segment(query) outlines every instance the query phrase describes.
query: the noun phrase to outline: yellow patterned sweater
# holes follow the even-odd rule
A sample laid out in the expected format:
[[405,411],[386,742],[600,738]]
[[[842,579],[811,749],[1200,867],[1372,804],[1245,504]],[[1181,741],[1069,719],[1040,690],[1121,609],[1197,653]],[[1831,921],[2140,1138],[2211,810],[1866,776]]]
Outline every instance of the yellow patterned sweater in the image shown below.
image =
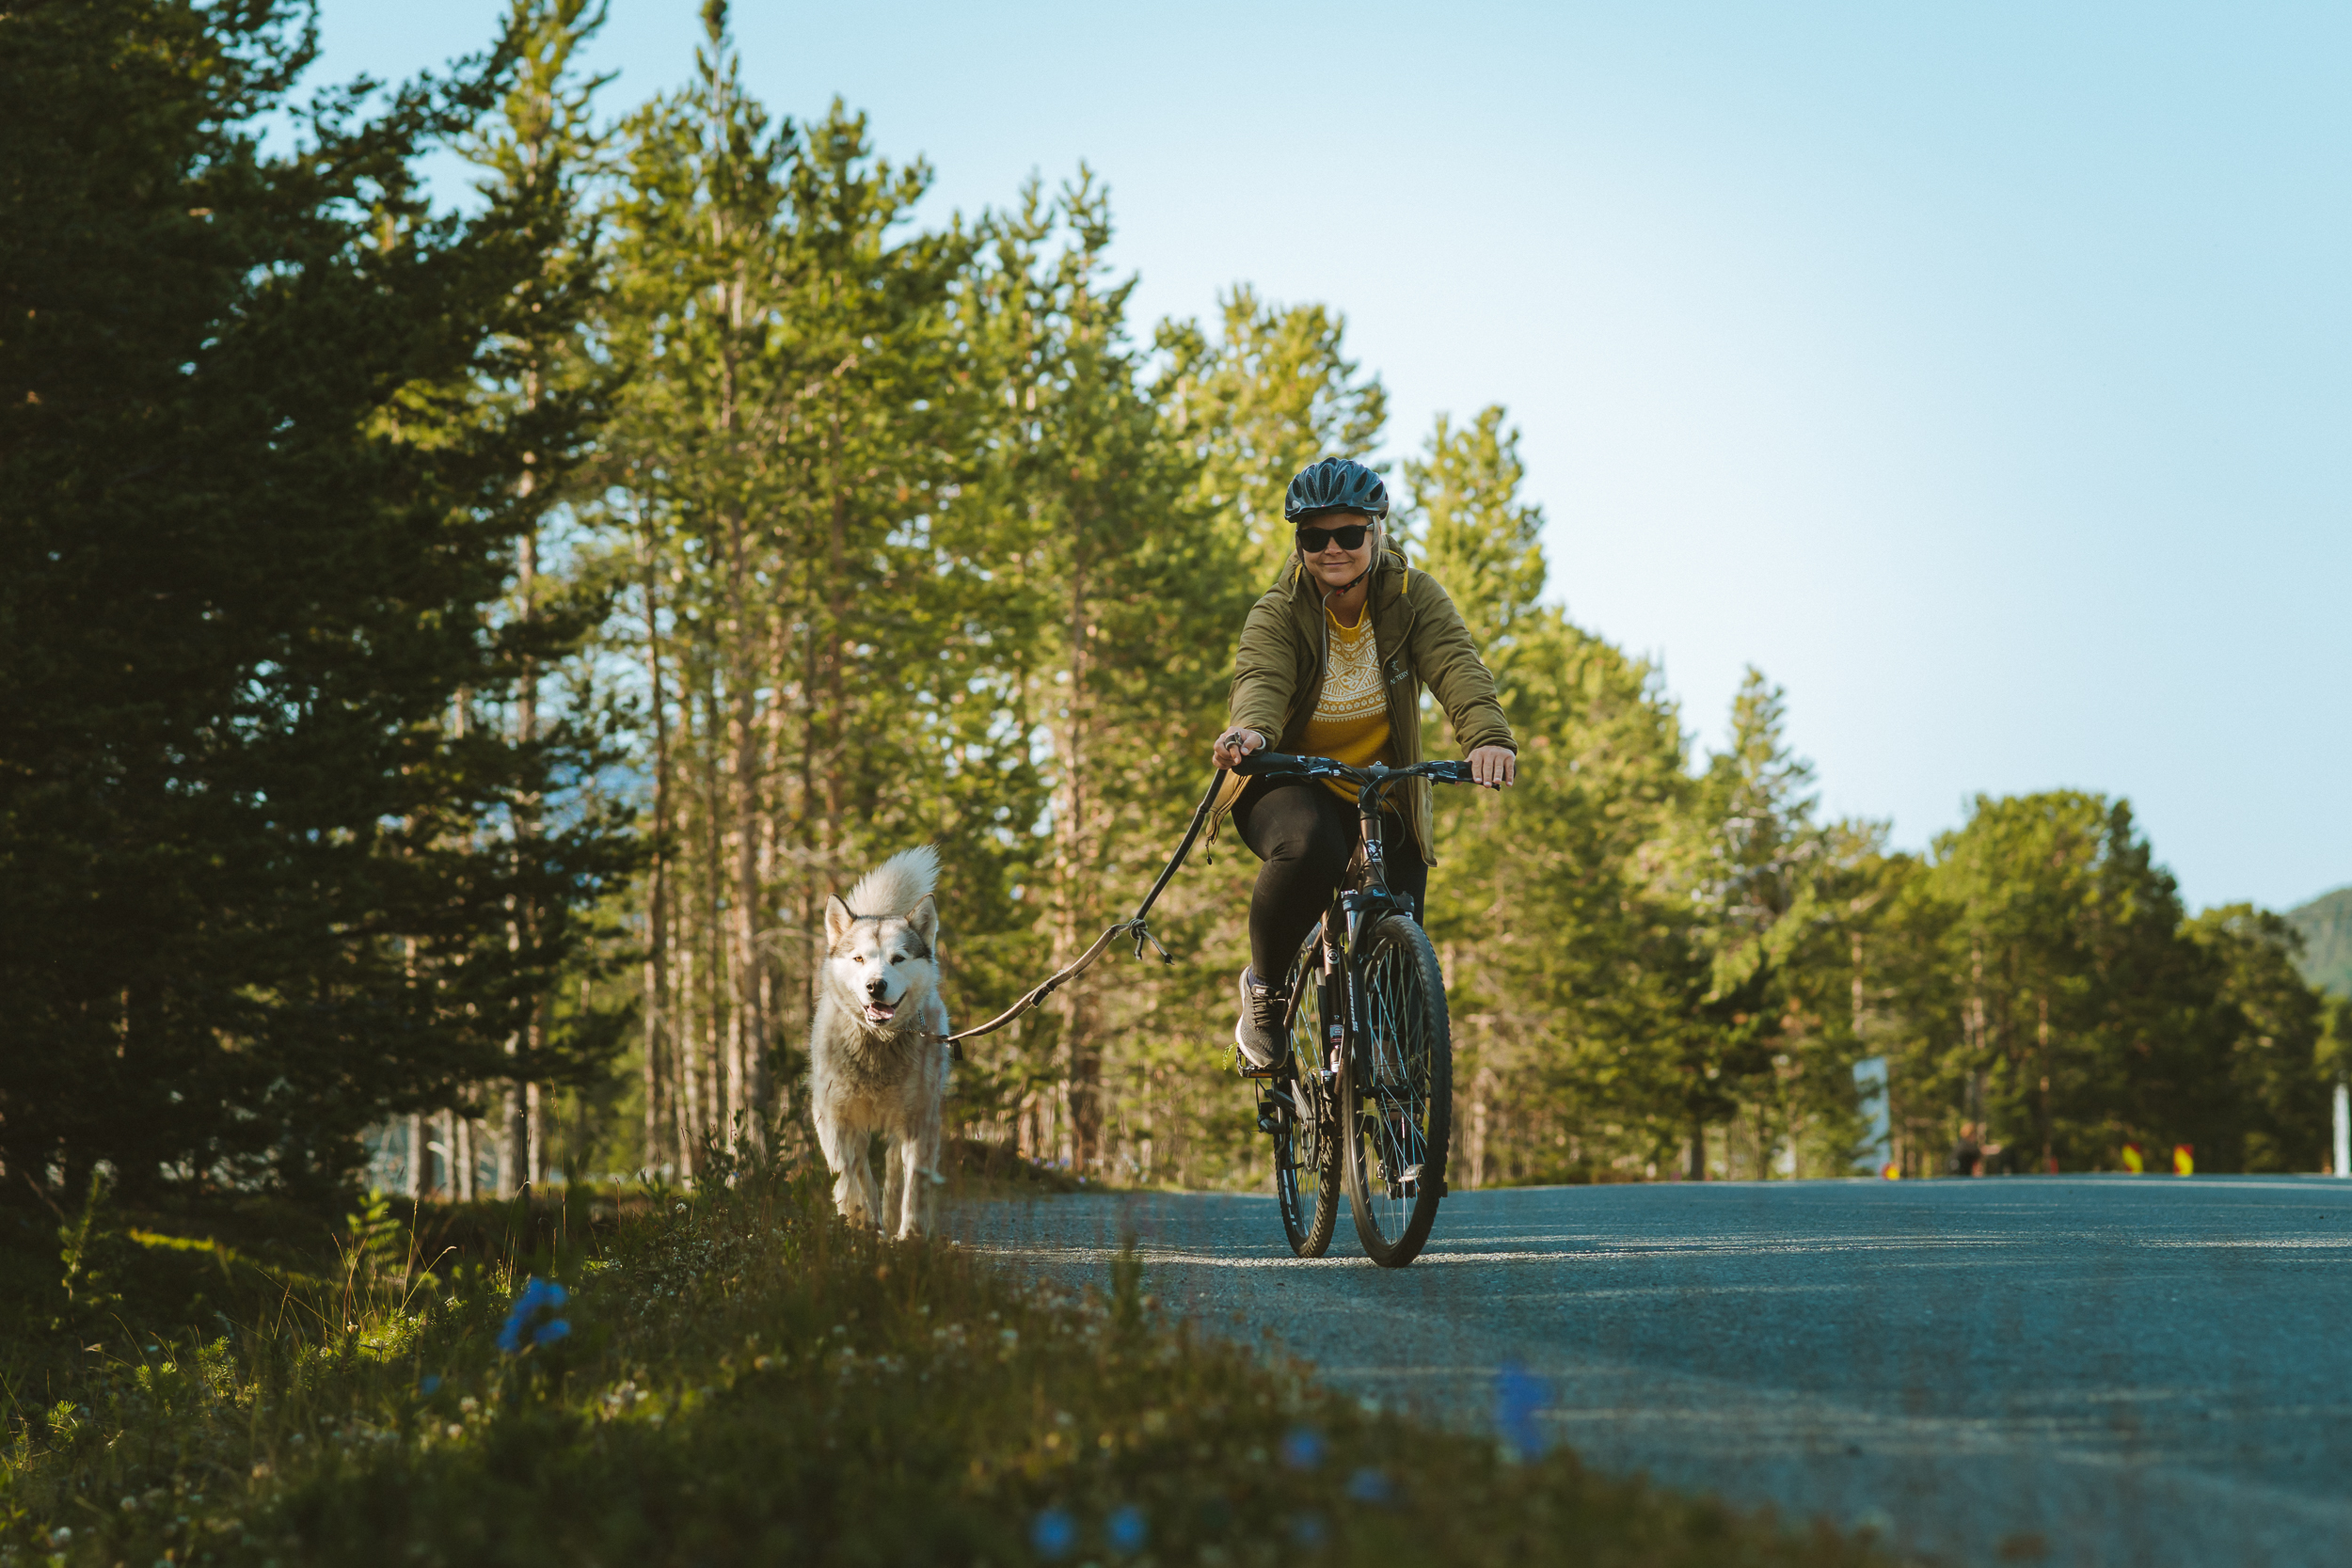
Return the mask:
[[[1354,767],[1391,763],[1390,719],[1372,618],[1360,606],[1354,626],[1343,626],[1331,610],[1326,608],[1328,664],[1319,701],[1305,729],[1304,753],[1325,757]],[[1344,781],[1325,780],[1328,786],[1351,803],[1359,795],[1356,784]]]

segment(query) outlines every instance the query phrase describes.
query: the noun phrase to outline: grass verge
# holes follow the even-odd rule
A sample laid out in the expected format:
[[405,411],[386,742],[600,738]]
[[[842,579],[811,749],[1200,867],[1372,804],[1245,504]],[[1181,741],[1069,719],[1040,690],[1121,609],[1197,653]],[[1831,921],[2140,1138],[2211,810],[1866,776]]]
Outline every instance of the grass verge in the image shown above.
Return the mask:
[[[385,1208],[355,1217],[339,1250],[306,1273],[204,1253],[221,1302],[169,1332],[141,1333],[102,1278],[40,1326],[29,1311],[0,1353],[10,1425],[0,1466],[0,1564],[479,1564],[988,1563],[1276,1564],[1858,1565],[1881,1561],[1867,1544],[1589,1473],[1565,1451],[1519,1462],[1494,1442],[1435,1429],[1321,1389],[1302,1365],[1263,1357],[1160,1318],[1132,1257],[1081,1298],[1023,1285],[947,1243],[893,1244],[835,1223],[821,1173],[742,1169],[730,1184],[589,1202],[520,1225],[515,1209],[433,1212],[446,1243],[430,1248]],[[532,1276],[565,1290],[523,1311],[514,1302]]]

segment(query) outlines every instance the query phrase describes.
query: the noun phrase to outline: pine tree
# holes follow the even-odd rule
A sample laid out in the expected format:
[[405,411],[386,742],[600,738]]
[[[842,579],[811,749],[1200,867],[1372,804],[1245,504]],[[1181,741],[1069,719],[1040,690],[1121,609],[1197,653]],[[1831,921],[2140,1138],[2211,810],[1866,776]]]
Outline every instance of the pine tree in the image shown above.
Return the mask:
[[2215,1002],[2201,1030],[2201,1045],[2226,1062],[2229,1092],[2221,1102],[2227,1114],[2186,1136],[2196,1144],[2199,1169],[2309,1172],[2328,1161],[2331,1083],[2318,1057],[2327,1026],[2328,1001],[2296,972],[2301,942],[2282,916],[2244,903],[2203,911],[2182,932],[2210,961]]
[[[593,121],[593,96],[603,81],[580,79],[573,57],[604,22],[604,8],[581,0],[510,0],[506,37],[516,52],[515,74],[498,107],[468,140],[464,150],[486,173],[480,192],[528,243],[536,264],[516,303],[517,331],[497,341],[497,390],[490,396],[501,418],[523,438],[544,425],[560,444],[563,431],[602,417],[617,372],[598,361],[590,337],[603,279],[589,190],[603,150]],[[519,665],[505,716],[513,741],[523,749],[610,744],[582,705],[549,710],[549,666],[580,644],[602,618],[601,596],[549,578],[542,567],[543,535],[569,520],[586,451],[566,451],[525,449],[513,499],[521,524],[513,585],[500,627]],[[501,1115],[500,1185],[502,1196],[548,1178],[548,1091],[554,1082],[595,1077],[617,1042],[616,1032],[582,1015],[562,1037],[552,1033],[548,988],[540,988],[504,1042],[512,1063]],[[521,899],[505,924],[514,951],[576,946],[549,927],[570,916],[566,902],[548,908]],[[542,836],[547,801],[533,795],[521,800],[512,820],[517,845],[530,846]]]
[[827,899],[875,854],[941,832],[948,769],[933,683],[967,628],[957,608],[969,595],[933,540],[952,485],[971,461],[963,433],[972,417],[959,291],[966,289],[974,242],[960,227],[892,240],[929,182],[928,169],[876,160],[863,120],[839,106],[806,129],[774,119],[744,91],[723,5],[708,4],[694,86],[640,110],[625,129],[610,351],[634,370],[609,454],[612,511],[633,536],[660,820],[648,932],[659,932],[646,1050],[668,1066],[673,1156],[690,1167],[705,1139],[757,1138],[787,1113]]
[[1539,601],[1549,572],[1540,539],[1545,521],[1540,508],[1518,500],[1526,471],[1518,451],[1519,432],[1505,427],[1506,415],[1500,405],[1491,405],[1459,430],[1444,413],[1438,416],[1422,456],[1404,462],[1401,478],[1410,501],[1401,520],[1417,537],[1420,564],[1452,591],[1484,658],[1498,670],[1508,663],[1519,627],[1542,620]]
[[0,457],[11,521],[0,612],[7,733],[0,859],[14,888],[0,933],[0,971],[17,999],[0,1062],[0,1160],[36,1180],[73,1180],[103,1158],[129,1182],[331,1182],[355,1161],[358,1130],[385,1111],[449,1104],[498,1070],[503,1022],[529,1010],[564,955],[561,922],[520,951],[486,940],[511,899],[556,911],[592,899],[628,860],[614,814],[588,804],[521,853],[498,826],[597,766],[593,751],[549,739],[532,749],[463,722],[463,692],[492,700],[511,688],[524,649],[486,625],[527,523],[516,499],[527,452],[563,466],[587,437],[584,411],[562,402],[525,420],[478,395],[499,382],[546,235],[535,214],[499,204],[470,221],[432,211],[410,170],[421,150],[472,125],[504,89],[511,48],[453,81],[411,83],[369,119],[357,88],[324,95],[293,153],[264,152],[256,122],[280,106],[315,49],[294,7],[106,0],[11,14],[0,64],[7,116]]
[[1559,609],[1537,601],[1547,580],[1540,510],[1519,499],[1525,471],[1502,409],[1489,408],[1465,426],[1440,417],[1421,455],[1403,465],[1406,501],[1399,518],[1422,562],[1455,600],[1491,668],[1520,746],[1518,785],[1500,796],[1448,789],[1436,795],[1438,862],[1431,876],[1429,926],[1443,953],[1457,1036],[1457,1101],[1469,1125],[1456,1129],[1471,1185],[1583,1175],[1630,1160],[1645,1169],[1671,1141],[1676,1078],[1670,1043],[1657,1037],[1663,960],[1690,961],[1674,904],[1658,896],[1659,851],[1688,788],[1678,721],[1649,668],[1574,626]]
[[1364,377],[1343,350],[1344,318],[1320,304],[1283,307],[1263,301],[1246,284],[1222,295],[1220,331],[1214,342],[1194,322],[1163,322],[1155,340],[1165,362],[1154,389],[1179,438],[1200,465],[1200,499],[1210,512],[1228,519],[1248,545],[1261,582],[1270,579],[1291,549],[1291,531],[1283,516],[1283,498],[1292,476],[1327,457],[1368,458],[1378,445],[1386,420],[1387,395],[1377,376]]
[[[993,264],[983,286],[988,372],[1001,381],[1004,419],[970,502],[1006,585],[1026,602],[1008,609],[1024,636],[1005,652],[1024,667],[1053,790],[1041,865],[1050,945],[1041,963],[1055,971],[1072,962],[1154,874],[1204,773],[1200,760],[1216,725],[1225,663],[1215,643],[1247,609],[1249,587],[1231,534],[1195,499],[1199,464],[1181,449],[1148,393],[1124,317],[1134,280],[1109,281],[1103,257],[1112,233],[1106,193],[1085,169],[1050,207],[1033,182],[1015,212],[994,220]],[[1132,1014],[1138,981],[1098,970],[1057,993],[1050,1041],[1035,1041],[1018,1092],[1023,1143],[1085,1172],[1103,1168],[1112,1101],[1104,1063],[1116,1021]]]

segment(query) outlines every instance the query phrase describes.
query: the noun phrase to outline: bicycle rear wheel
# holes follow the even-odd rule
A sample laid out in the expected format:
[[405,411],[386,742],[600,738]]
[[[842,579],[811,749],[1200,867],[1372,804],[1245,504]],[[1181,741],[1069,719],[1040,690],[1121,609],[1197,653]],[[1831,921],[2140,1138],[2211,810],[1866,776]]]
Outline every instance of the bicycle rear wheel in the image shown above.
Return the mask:
[[1274,1187],[1286,1236],[1296,1257],[1312,1258],[1323,1256],[1335,1229],[1340,1179],[1338,1140],[1332,1135],[1336,1122],[1319,1069],[1326,1048],[1316,962],[1321,935],[1319,927],[1307,940],[1290,972],[1289,1070],[1270,1085],[1278,1101],[1274,1146]]
[[1358,951],[1360,1008],[1341,1079],[1345,1175],[1356,1230],[1369,1257],[1384,1267],[1409,1264],[1425,1243],[1444,1191],[1451,1120],[1451,1051],[1442,974],[1426,934],[1409,918],[1395,913],[1380,919]]

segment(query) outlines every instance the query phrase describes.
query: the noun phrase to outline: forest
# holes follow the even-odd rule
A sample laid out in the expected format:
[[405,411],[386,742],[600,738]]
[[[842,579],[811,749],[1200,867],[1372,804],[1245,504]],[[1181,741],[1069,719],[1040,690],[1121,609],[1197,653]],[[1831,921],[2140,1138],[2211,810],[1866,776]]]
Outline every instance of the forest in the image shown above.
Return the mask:
[[[280,0],[93,0],[15,10],[0,72],[0,724],[1,1164],[10,1185],[78,1194],[102,1168],[128,1191],[346,1193],[398,1148],[412,1196],[459,1197],[654,1172],[674,1180],[802,1139],[803,1050],[825,900],[890,851],[928,841],[943,855],[948,998],[959,1024],[993,1015],[1127,911],[1168,857],[1207,780],[1240,620],[1285,557],[1281,492],[1297,468],[1340,454],[1383,468],[1408,552],[1459,605],[1498,679],[1521,751],[1513,792],[1442,791],[1427,922],[1446,965],[1456,1053],[1457,1184],[1839,1176],[1869,1155],[1854,1065],[1886,1062],[1895,1167],[1937,1176],[1968,1148],[1994,1172],[2113,1170],[2185,1144],[2199,1170],[2319,1170],[2351,1017],[2297,974],[2298,939],[2280,915],[2247,905],[2190,911],[2122,797],[2069,789],[1974,800],[1962,825],[1912,852],[1874,820],[1829,820],[1786,732],[1790,694],[1753,669],[1728,715],[1686,715],[1660,669],[1574,623],[1560,606],[1510,412],[1494,405],[1393,432],[1380,376],[1350,355],[1343,302],[1278,302],[1236,282],[1206,320],[1134,320],[1104,172],[1082,167],[972,214],[926,204],[931,168],[840,102],[797,119],[751,96],[720,0],[675,91],[618,106],[578,59],[599,17],[590,0],[516,0],[505,33],[440,74],[389,87],[315,87],[310,14]],[[959,1065],[952,1112],[965,1134],[1098,1181],[1200,1187],[1263,1182],[1266,1166],[1229,1041],[1252,859],[1228,833],[1195,852],[1153,919],[1173,961],[1115,955]],[[421,166],[443,149],[469,160],[469,194],[427,184]]]

